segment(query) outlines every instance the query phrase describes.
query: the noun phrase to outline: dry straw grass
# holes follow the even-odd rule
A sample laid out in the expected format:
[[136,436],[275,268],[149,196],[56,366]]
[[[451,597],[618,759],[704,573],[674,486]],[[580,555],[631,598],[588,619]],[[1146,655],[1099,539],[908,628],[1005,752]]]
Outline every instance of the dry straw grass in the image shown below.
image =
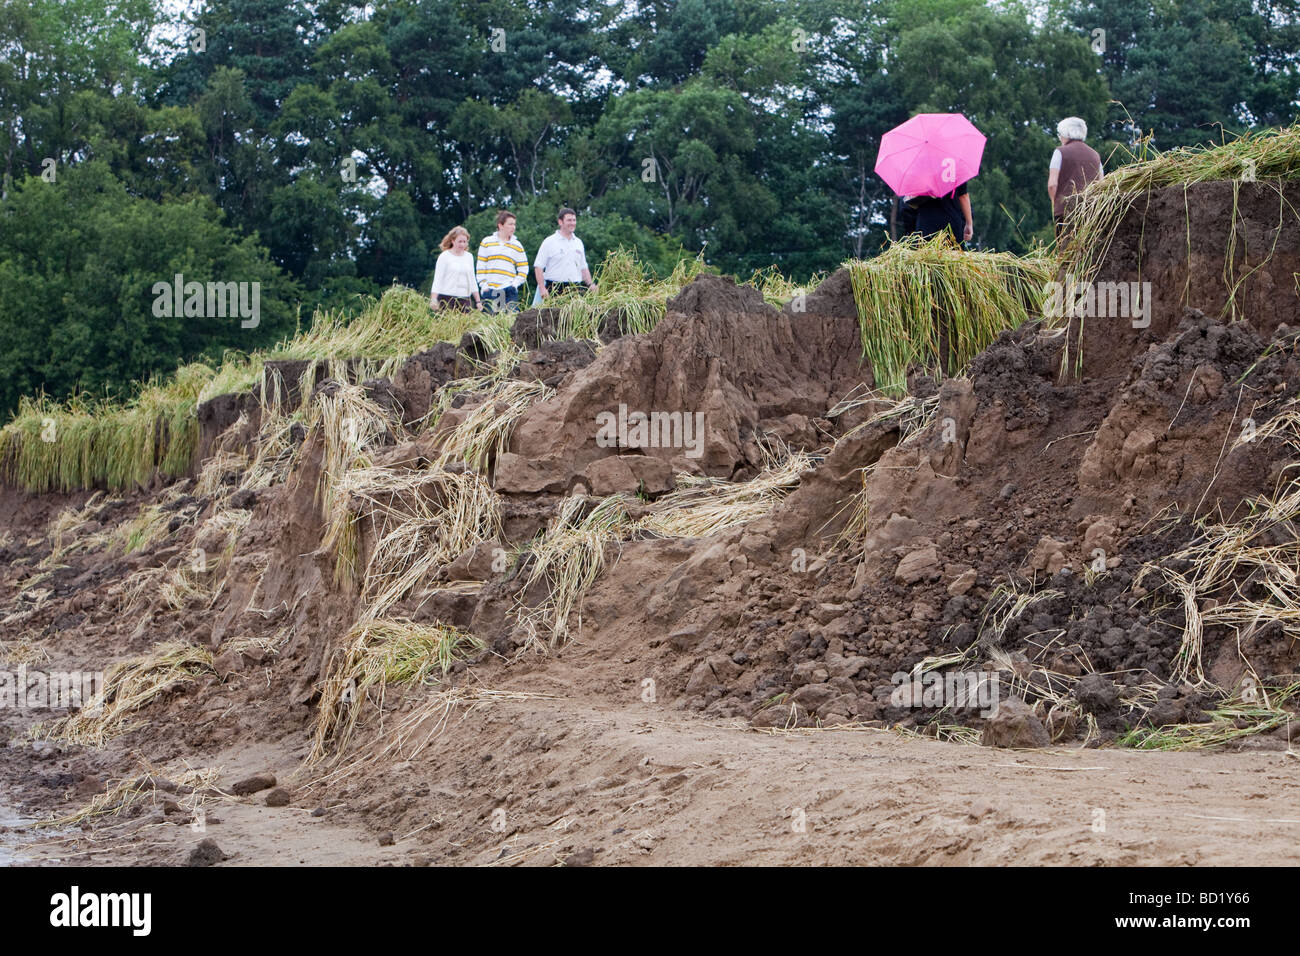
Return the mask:
[[[141,506],[133,517],[109,528],[86,532],[86,525],[94,520],[101,509],[123,503],[119,501],[103,501],[100,492],[96,492],[81,509],[67,508],[47,525],[46,534],[51,540],[51,552],[36,566],[47,573],[64,565],[61,560],[69,555],[97,551],[126,555],[149,549],[168,535],[169,524],[175,518],[175,511],[169,511],[167,506],[174,503],[179,493],[174,488],[165,490],[158,500]],[[37,583],[34,579],[27,586]]]
[[925,398],[918,398],[909,394],[900,397],[886,398],[880,393],[875,393],[874,401],[878,403],[879,410],[868,419],[848,431],[841,437],[841,441],[869,429],[885,424],[896,425],[899,431],[899,446],[904,445],[924,430],[935,420],[939,406],[938,394]]
[[977,631],[980,640],[991,646],[997,646],[1002,643],[1008,626],[1014,621],[1019,620],[1027,610],[1037,603],[1062,597],[1064,592],[1049,588],[1033,591],[1021,591],[1013,583],[996,585],[985,604]]
[[1180,148],[1124,164],[1089,186],[1081,196],[1071,216],[1072,230],[1066,243],[1059,249],[1061,261],[1083,282],[1094,278],[1097,266],[1105,259],[1119,223],[1140,198],[1159,188],[1215,181],[1278,183],[1300,178],[1300,126],[1295,126],[1247,135],[1217,146]]
[[142,507],[136,517],[115,529],[111,534],[112,544],[123,553],[128,554],[147,549],[167,535],[167,528],[172,516],[156,503]]
[[823,273],[815,273],[806,283],[797,283],[783,276],[776,265],[772,265],[755,271],[748,283],[758,288],[766,302],[779,309],[799,295],[806,295],[813,291],[827,276]]
[[[147,801],[158,803],[160,793],[163,800],[174,800],[184,810],[193,815],[205,804],[207,792],[213,790],[221,770],[215,767],[197,768],[186,767],[171,771],[159,771],[142,760],[144,772],[138,776],[122,780],[105,791],[94,796],[87,805],[71,813],[49,820],[39,821],[32,825],[38,827],[65,827],[76,826],[88,820],[117,816],[137,804]],[[163,787],[157,786],[161,780]]]
[[[512,350],[501,350],[507,359],[474,380],[486,393],[478,406],[445,435],[439,458],[427,470],[373,467],[363,449],[379,437],[380,420],[367,434],[344,436],[336,422],[358,413],[354,406],[345,415],[324,407],[318,423],[326,442],[324,471],[334,476],[320,491],[327,510],[322,550],[335,555],[336,579],[350,587],[358,581],[365,611],[332,661],[321,687],[321,702],[309,763],[345,753],[365,702],[376,689],[381,716],[385,684],[423,681],[483,647],[477,639],[443,624],[419,624],[404,618],[388,618],[389,611],[464,551],[501,533],[500,504],[483,473],[503,448],[520,413],[549,391],[539,383],[517,382],[504,378],[514,361]],[[361,570],[363,531],[369,553]],[[335,395],[350,400],[342,389]]]
[[238,485],[243,475],[247,472],[250,460],[246,454],[218,450],[204,461],[197,477],[194,491],[195,497],[221,500],[228,496]]
[[0,641],[0,661],[8,666],[15,667],[22,665],[42,664],[51,661],[52,657],[47,647],[33,638],[34,631],[30,631],[11,641]]
[[417,623],[405,618],[381,619],[368,617],[354,624],[343,646],[337,650],[321,687],[321,699],[308,764],[315,764],[326,758],[331,750],[337,755],[344,753],[372,691],[376,691],[378,710],[382,715],[385,689],[388,684],[423,683],[434,677],[442,678],[456,662],[466,660],[484,646],[478,639],[449,625]]
[[92,747],[101,747],[111,738],[131,729],[130,719],[133,714],[176,685],[193,681],[197,676],[212,669],[212,655],[208,650],[179,641],[158,644],[149,654],[118,663],[108,670],[99,692],[78,711],[56,721],[44,732],[47,737]]
[[350,586],[357,580],[362,523],[368,523],[374,545],[361,578],[361,592],[373,614],[379,616],[469,547],[501,534],[500,501],[480,474],[435,467],[427,470],[359,469],[346,473],[337,484],[321,549],[336,556],[336,579]]
[[268,358],[281,359],[318,360],[344,357],[379,359],[411,355],[429,348],[432,343],[443,341],[458,342],[463,335],[484,325],[501,323],[502,318],[474,312],[464,313],[448,310],[431,310],[427,296],[413,289],[394,285],[378,300],[369,299],[359,313],[351,315],[339,310],[318,312],[309,330],[300,333],[284,346],[271,352]]
[[[563,501],[556,515],[540,538],[529,546],[526,556],[527,575],[516,597],[516,613],[526,636],[524,650],[541,650],[548,646],[555,646],[571,637],[569,618],[576,611],[578,615],[577,630],[581,631],[581,600],[586,591],[596,580],[605,566],[609,546],[628,535],[633,530],[624,498],[617,496],[602,499],[588,511],[590,499],[573,495]],[[529,608],[523,603],[526,593],[542,581],[547,587],[547,597],[536,607]]]
[[770,457],[768,466],[753,479],[743,482],[733,482],[700,476],[677,476],[677,489],[658,499],[649,513],[635,523],[634,530],[662,537],[695,538],[716,535],[769,515],[779,502],[798,486],[803,474],[814,466],[814,457],[799,450]]
[[484,474],[507,447],[516,422],[530,406],[553,395],[553,390],[538,381],[499,379],[482,390],[480,403],[443,438],[438,459],[444,463],[461,462]]
[[[1120,739],[1122,745],[1148,749],[1195,749],[1220,745],[1248,735],[1269,731],[1294,720],[1293,710],[1300,684],[1278,675],[1262,680],[1245,652],[1252,639],[1268,631],[1293,642],[1300,639],[1300,536],[1295,527],[1300,515],[1300,478],[1285,481],[1274,495],[1250,501],[1248,510],[1235,521],[1203,519],[1189,545],[1142,568],[1133,583],[1151,588],[1153,601],[1172,600],[1183,612],[1181,644],[1173,662],[1173,680],[1188,682],[1209,692],[1224,694],[1224,698],[1209,714],[1210,720],[1199,724],[1157,728],[1139,726]],[[1203,657],[1206,632],[1218,628],[1234,641],[1244,668],[1239,686],[1225,691],[1206,677]],[[1300,446],[1300,416],[1293,401],[1261,426],[1250,441],[1283,440],[1294,450]],[[1239,436],[1238,446],[1248,440]]]
[[252,520],[252,512],[245,510],[220,510],[200,525],[195,541],[221,541],[221,549],[213,556],[196,547],[187,561],[176,566],[162,581],[158,588],[158,595],[171,608],[180,609],[202,601],[210,609],[227,585],[239,536]]
[[[1300,516],[1300,479],[1291,479],[1273,497],[1254,500],[1248,513],[1235,522],[1201,521],[1198,534],[1188,546],[1162,560],[1146,565],[1135,580],[1138,585],[1155,577],[1182,606],[1184,617],[1182,641],[1175,663],[1175,677],[1206,684],[1202,656],[1205,628],[1222,626],[1235,635],[1238,646],[1264,628],[1278,628],[1292,640],[1300,639],[1300,541],[1295,522]],[[1300,447],[1300,416],[1290,404],[1256,431],[1255,442],[1278,438]]]
[[[768,468],[747,482],[731,482],[699,476],[677,476],[678,490],[661,497],[644,516],[634,521],[627,512],[631,501],[622,495],[596,499],[576,495],[564,499],[546,531],[522,552],[520,567],[524,569],[516,595],[515,613],[524,634],[523,650],[540,651],[560,645],[582,631],[582,598],[607,566],[611,549],[636,535],[697,538],[721,534],[768,515],[785,496],[798,485],[802,475],[814,462],[808,454],[781,449],[770,453]],[[546,596],[537,606],[528,607],[526,597],[544,584]]]
[[61,511],[47,524],[46,533],[52,544],[50,552],[37,567],[48,569],[59,566],[62,558],[70,554],[86,551],[103,543],[101,536],[79,533],[93,520],[95,514],[104,506],[103,493],[98,491],[90,496],[80,508],[70,507]]
[[[275,374],[267,382],[266,363],[273,360],[306,361],[306,369],[297,385],[305,401],[311,394],[318,362],[351,361],[350,369],[329,373],[340,382],[356,382],[368,377],[388,377],[402,360],[441,341],[457,342],[469,332],[512,367],[520,352],[509,337],[514,315],[430,310],[426,296],[415,290],[394,285],[378,299],[362,299],[356,312],[319,310],[310,326],[274,348],[249,354],[230,350],[218,368],[199,363],[182,366],[168,380],[144,383],[129,401],[105,401],[82,395],[61,403],[42,397],[24,399],[15,415],[0,431],[0,479],[33,492],[101,488],[120,490],[145,485],[156,473],[172,479],[190,473],[198,446],[197,404],[217,396],[257,389],[264,406],[281,407],[288,388]],[[557,311],[561,338],[594,339],[605,316],[613,314],[621,333],[638,333],[650,331],[664,315],[666,301],[706,268],[702,258],[683,258],[668,279],[654,280],[632,252],[617,249],[599,268],[600,287],[595,293],[559,296],[548,304]],[[756,278],[768,299],[801,291],[772,272]],[[283,448],[267,451],[267,457],[278,461]],[[480,387],[471,382],[460,385],[460,389]],[[503,378],[499,368],[487,377]],[[456,389],[445,390],[448,401]]]
[[328,512],[334,497],[334,486],[352,469],[369,467],[370,459],[367,450],[390,433],[391,422],[386,411],[368,398],[360,385],[338,384],[333,390],[319,396],[317,410],[306,439],[308,444],[318,440],[322,441],[323,451],[316,500],[324,512]]
[[260,423],[252,457],[236,453],[218,452],[213,458],[227,457],[227,468],[234,470],[235,480],[229,486],[218,489],[210,496],[221,497],[228,491],[261,490],[284,483],[299,460],[306,441],[293,441],[295,429],[305,430],[318,410],[309,408],[309,397],[305,394],[302,407],[285,415],[286,405],[266,401],[262,403]]

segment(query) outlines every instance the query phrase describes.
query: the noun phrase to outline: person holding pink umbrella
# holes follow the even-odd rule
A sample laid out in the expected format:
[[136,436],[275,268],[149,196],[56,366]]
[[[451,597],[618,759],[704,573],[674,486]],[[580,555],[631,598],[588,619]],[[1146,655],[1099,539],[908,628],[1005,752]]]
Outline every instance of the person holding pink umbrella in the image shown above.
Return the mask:
[[918,114],[886,134],[882,139],[875,170],[898,195],[910,197],[909,203],[917,212],[917,231],[926,236],[933,236],[949,228],[962,242],[973,238],[973,219],[966,183],[978,173],[986,138],[961,114]]
[[926,239],[949,229],[954,237],[960,236],[963,242],[970,241],[973,235],[973,219],[967,184],[962,182],[951,194],[937,197],[926,197],[917,208],[917,230]]

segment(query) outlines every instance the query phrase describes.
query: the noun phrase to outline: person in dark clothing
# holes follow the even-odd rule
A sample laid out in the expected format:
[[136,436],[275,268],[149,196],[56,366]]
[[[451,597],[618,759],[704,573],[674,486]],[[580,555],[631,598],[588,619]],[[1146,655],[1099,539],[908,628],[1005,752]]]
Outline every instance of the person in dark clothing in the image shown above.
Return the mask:
[[920,202],[924,201],[927,197],[901,196],[896,201],[897,238],[902,239],[917,233],[917,211]]
[[973,235],[973,221],[967,187],[964,182],[948,195],[937,197],[925,197],[917,209],[916,227],[923,237],[929,238],[947,229],[951,230],[953,237],[959,241],[969,241]]

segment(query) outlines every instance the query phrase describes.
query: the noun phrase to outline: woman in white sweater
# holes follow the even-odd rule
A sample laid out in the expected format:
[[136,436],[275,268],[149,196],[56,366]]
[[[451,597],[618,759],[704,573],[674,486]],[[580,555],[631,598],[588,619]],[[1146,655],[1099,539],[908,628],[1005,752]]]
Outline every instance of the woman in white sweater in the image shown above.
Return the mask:
[[481,301],[477,281],[474,257],[468,253],[471,238],[465,227],[456,226],[440,242],[441,252],[437,260],[431,294],[431,304],[434,309],[445,308],[469,311],[471,307],[481,310]]

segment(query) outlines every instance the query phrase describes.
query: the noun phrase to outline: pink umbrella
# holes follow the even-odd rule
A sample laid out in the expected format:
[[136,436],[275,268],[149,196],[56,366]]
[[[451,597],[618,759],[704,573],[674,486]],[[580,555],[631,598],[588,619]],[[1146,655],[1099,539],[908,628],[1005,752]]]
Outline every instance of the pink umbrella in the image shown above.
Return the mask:
[[925,113],[916,115],[886,134],[882,139],[874,171],[899,195],[923,195],[938,196],[950,194],[956,187],[977,175],[986,139],[970,121],[960,114]]

